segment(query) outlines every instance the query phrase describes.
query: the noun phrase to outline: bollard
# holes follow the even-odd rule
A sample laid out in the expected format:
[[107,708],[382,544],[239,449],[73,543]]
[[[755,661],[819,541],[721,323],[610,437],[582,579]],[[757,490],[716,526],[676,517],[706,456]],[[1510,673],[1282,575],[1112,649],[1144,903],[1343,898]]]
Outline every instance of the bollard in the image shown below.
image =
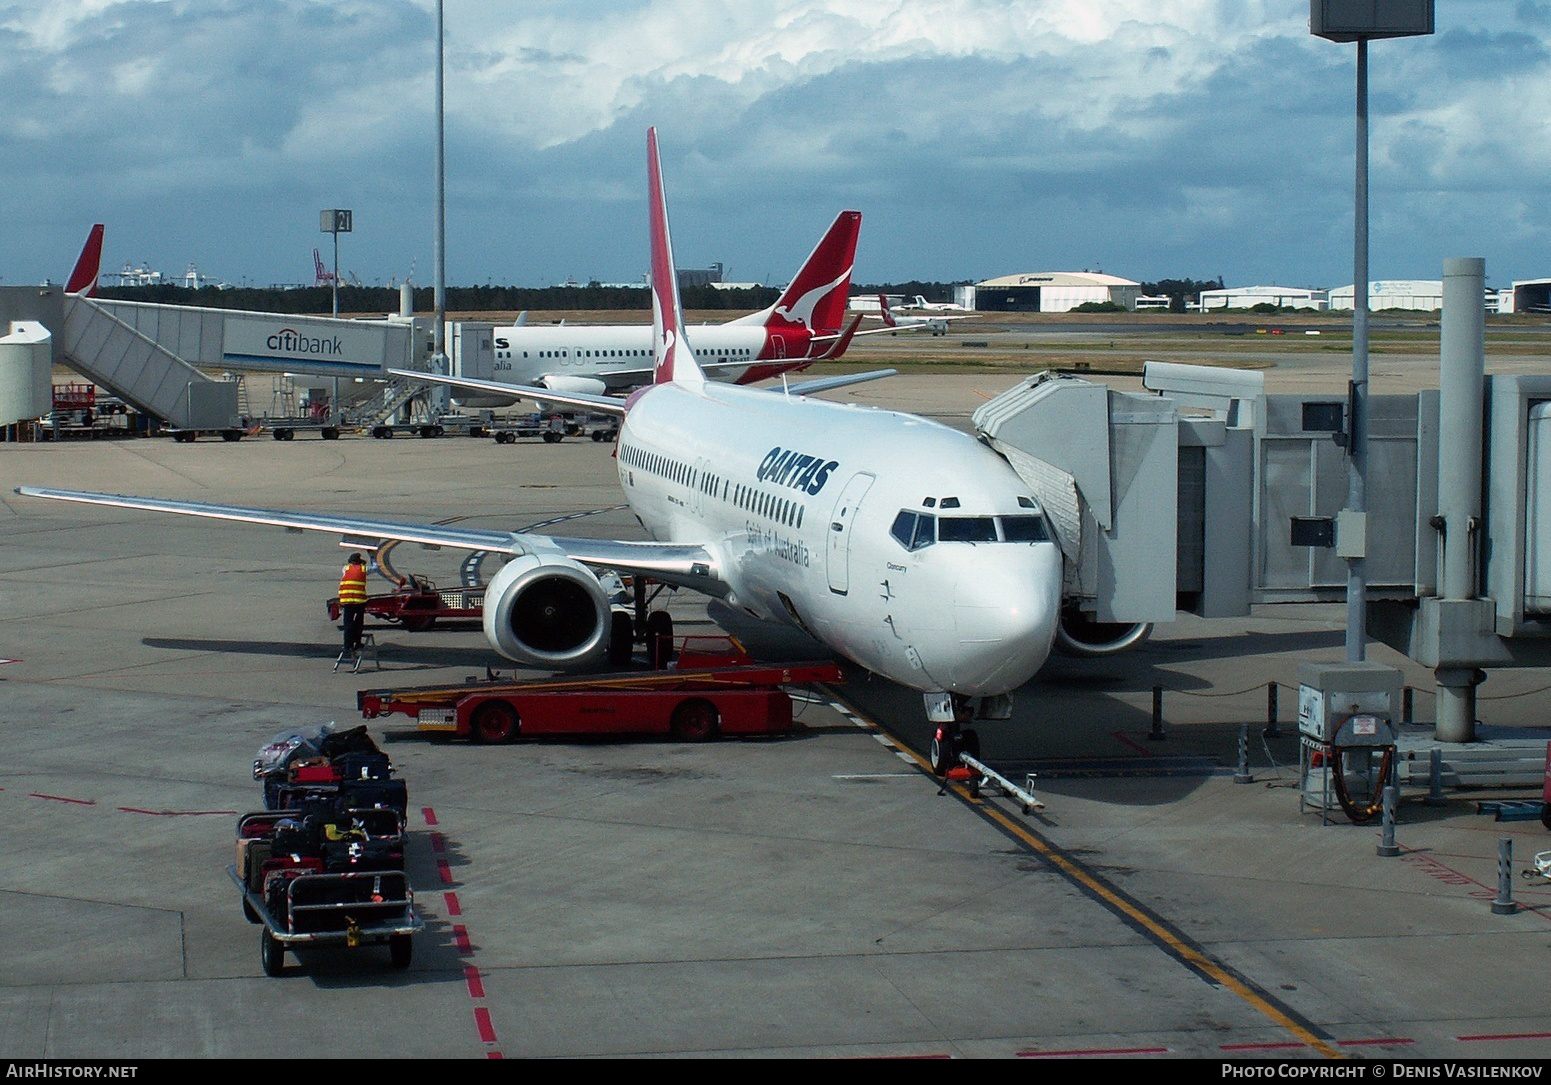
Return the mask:
[[1401,854],[1395,839],[1395,818],[1399,794],[1397,785],[1391,784],[1384,789],[1382,796],[1382,828],[1381,841],[1377,848],[1377,854],[1381,857],[1394,857]]
[[1442,750],[1435,747],[1430,751],[1429,760],[1429,790],[1425,800],[1425,805],[1432,807],[1444,806],[1446,802],[1442,786]]
[[1238,749],[1239,755],[1237,772],[1234,777],[1234,782],[1241,784],[1251,783],[1253,779],[1248,766],[1248,724],[1241,724],[1238,737]]
[[1149,741],[1162,741],[1166,739],[1163,724],[1163,687],[1159,685],[1153,687],[1152,716],[1152,723],[1151,730],[1148,736]]
[[1267,684],[1267,725],[1263,732],[1264,737],[1275,738],[1281,737],[1278,722],[1278,684],[1273,680]]
[[1512,839],[1507,837],[1499,838],[1498,855],[1498,894],[1491,904],[1492,913],[1499,915],[1510,915],[1517,913],[1517,906],[1511,895]]

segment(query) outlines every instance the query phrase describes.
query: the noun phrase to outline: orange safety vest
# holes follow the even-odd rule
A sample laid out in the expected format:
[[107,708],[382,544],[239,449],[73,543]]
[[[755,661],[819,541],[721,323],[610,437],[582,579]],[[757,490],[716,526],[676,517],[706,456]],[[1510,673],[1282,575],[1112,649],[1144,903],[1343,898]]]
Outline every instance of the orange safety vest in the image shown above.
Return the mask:
[[344,569],[339,587],[339,601],[340,605],[365,604],[367,600],[366,573],[364,566],[355,564],[347,564]]

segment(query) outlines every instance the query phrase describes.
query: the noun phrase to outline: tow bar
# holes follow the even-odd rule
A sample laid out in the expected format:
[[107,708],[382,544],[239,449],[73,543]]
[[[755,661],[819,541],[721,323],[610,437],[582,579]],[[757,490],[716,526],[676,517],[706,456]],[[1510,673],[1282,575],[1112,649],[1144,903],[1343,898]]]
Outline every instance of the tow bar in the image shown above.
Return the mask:
[[1020,788],[1004,776],[971,755],[960,753],[959,758],[960,764],[947,772],[943,788],[938,794],[944,793],[948,782],[960,782],[967,783],[972,796],[978,798],[982,788],[994,788],[1019,803],[1024,814],[1045,809],[1045,804],[1032,794],[1034,775],[1028,773],[1024,786]]

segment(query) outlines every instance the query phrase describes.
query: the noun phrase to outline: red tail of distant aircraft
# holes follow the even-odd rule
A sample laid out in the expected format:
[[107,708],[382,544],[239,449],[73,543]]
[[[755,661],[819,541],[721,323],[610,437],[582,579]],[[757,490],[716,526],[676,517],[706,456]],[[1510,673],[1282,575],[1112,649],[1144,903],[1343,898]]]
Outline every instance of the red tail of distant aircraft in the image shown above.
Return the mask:
[[100,269],[101,255],[104,232],[104,225],[100,223],[93,226],[67,283],[65,293],[70,294],[83,294],[88,297],[96,296]]

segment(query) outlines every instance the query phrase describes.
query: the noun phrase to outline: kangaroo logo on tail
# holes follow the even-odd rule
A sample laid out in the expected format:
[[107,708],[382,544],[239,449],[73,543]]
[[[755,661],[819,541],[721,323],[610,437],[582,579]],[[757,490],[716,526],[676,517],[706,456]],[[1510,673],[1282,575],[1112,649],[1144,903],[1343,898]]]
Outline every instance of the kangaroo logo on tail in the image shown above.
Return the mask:
[[804,327],[815,333],[837,332],[843,324],[862,213],[855,211],[842,211],[772,308],[767,325]]

